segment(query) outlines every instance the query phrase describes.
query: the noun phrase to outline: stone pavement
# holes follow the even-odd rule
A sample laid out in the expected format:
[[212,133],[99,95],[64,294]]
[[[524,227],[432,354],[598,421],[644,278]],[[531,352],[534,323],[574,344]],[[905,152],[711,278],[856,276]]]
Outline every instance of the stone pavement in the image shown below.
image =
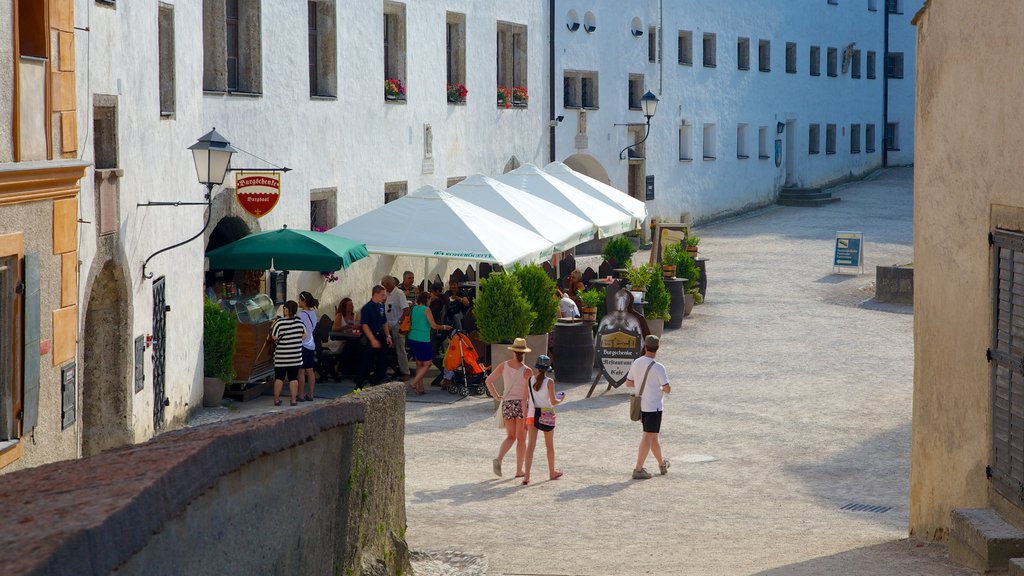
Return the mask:
[[[673,386],[664,417],[662,446],[674,463],[668,475],[641,482],[629,479],[641,429],[629,420],[625,388],[586,400],[588,385],[564,386],[569,399],[560,409],[556,436],[557,464],[567,475],[549,482],[542,447],[538,451],[531,486],[523,487],[513,480],[515,452],[505,460],[505,478],[493,477],[490,463],[503,436],[494,427],[490,399],[470,398],[451,404],[409,403],[407,414],[406,456],[408,543],[421,552],[417,574],[629,575],[633,574],[766,575],[858,574],[960,575],[971,573],[948,563],[944,545],[906,541],[913,357],[911,308],[872,303],[874,266],[912,262],[912,169],[890,169],[833,190],[843,201],[819,209],[774,207],[700,228],[702,255],[710,257],[708,298],[676,331],[667,332],[658,359],[666,364]],[[836,230],[864,232],[866,273],[857,277],[832,275],[831,258]],[[857,512],[841,509],[850,503],[890,508],[883,512]]]

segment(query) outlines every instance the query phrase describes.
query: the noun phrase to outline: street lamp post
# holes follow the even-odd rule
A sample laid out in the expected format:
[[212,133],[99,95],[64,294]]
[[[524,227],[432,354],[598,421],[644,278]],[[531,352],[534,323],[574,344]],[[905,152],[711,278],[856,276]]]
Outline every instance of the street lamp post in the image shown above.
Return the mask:
[[200,203],[190,202],[167,203],[173,205],[205,205],[207,209],[206,221],[202,229],[195,235],[183,241],[155,252],[147,258],[143,265],[143,277],[148,279],[153,277],[153,272],[147,272],[148,262],[161,253],[182,246],[204,234],[210,222],[212,214],[212,191],[214,187],[222,184],[227,173],[230,169],[230,161],[233,154],[237,151],[228,140],[218,133],[214,128],[189,148],[192,152],[198,179],[207,189],[205,196],[205,202]]
[[646,129],[644,137],[639,141],[624,148],[620,153],[620,160],[625,159],[625,155],[628,150],[641,144],[646,140],[649,135],[650,129],[650,120],[655,115],[659,99],[653,92],[648,91],[641,97],[640,101],[642,112],[646,119]]

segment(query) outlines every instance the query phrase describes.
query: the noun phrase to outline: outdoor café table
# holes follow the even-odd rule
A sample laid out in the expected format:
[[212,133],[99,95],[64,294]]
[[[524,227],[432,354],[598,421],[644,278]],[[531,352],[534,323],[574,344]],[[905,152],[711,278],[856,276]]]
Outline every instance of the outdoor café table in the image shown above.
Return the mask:
[[338,365],[338,371],[342,374],[356,374],[358,370],[359,366],[362,332],[361,329],[357,331],[349,330],[329,332],[329,341],[341,341],[345,344],[339,352]]

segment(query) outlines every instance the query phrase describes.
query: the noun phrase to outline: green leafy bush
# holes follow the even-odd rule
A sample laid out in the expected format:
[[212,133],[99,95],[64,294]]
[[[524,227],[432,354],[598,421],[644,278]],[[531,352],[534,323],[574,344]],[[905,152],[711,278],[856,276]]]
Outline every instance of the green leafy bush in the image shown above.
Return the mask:
[[530,304],[523,295],[519,282],[513,275],[506,273],[493,273],[481,281],[478,295],[474,304],[474,310],[481,339],[489,343],[510,343],[517,337],[526,337],[536,316]]
[[215,302],[204,299],[204,330],[203,335],[204,357],[204,377],[217,378],[229,383],[234,376],[233,365],[235,350],[235,336],[236,320],[235,315],[223,309]]
[[689,235],[686,239],[687,246],[692,247],[697,247],[701,240],[699,236],[695,235]]
[[603,257],[619,267],[627,267],[631,261],[632,256],[635,250],[631,242],[626,238],[622,236],[616,236],[608,241],[602,252]]
[[656,319],[669,320],[670,316],[669,312],[671,301],[671,297],[665,285],[661,275],[656,274],[652,280],[645,295],[646,303],[644,309],[646,318],[651,319]]
[[630,285],[632,290],[639,291],[646,291],[657,274],[653,267],[649,264],[644,264],[639,266],[629,266],[624,274],[625,278]]
[[535,264],[525,265],[517,264],[513,269],[512,274],[518,281],[523,295],[536,315],[530,327],[528,335],[546,334],[552,330],[559,314],[559,302],[555,295],[556,284],[540,266]]
[[578,293],[581,302],[584,307],[598,307],[605,302],[605,292],[591,288]]
[[687,254],[683,253],[679,260],[679,264],[677,264],[676,273],[676,278],[683,278],[687,280],[686,289],[691,290],[696,288],[698,284],[700,276],[700,270],[693,258]]

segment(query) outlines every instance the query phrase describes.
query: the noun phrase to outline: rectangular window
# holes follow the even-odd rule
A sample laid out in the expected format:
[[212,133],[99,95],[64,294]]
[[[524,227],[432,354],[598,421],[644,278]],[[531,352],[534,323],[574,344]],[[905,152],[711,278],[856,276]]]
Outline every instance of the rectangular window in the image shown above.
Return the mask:
[[217,92],[236,92],[252,94],[259,94],[262,90],[261,5],[260,0],[203,0],[203,90]]
[[737,39],[737,68],[740,70],[749,70],[750,56],[750,42],[749,38],[744,38],[742,37]]
[[312,0],[308,2],[309,84],[311,96],[334,97],[337,93],[336,54],[336,33],[335,0]]
[[716,157],[716,128],[715,124],[704,124],[703,129],[703,160],[714,160]]
[[826,148],[825,153],[830,155],[836,153],[836,124],[826,124]]
[[769,134],[767,126],[761,126],[758,130],[758,155],[759,159],[769,159]]
[[851,77],[855,79],[861,78],[861,50],[853,50],[851,60]]
[[886,0],[886,9],[887,13],[894,14],[902,14],[902,4],[901,0]]
[[692,146],[692,125],[684,123],[680,125],[679,134],[679,161],[690,161],[693,159]]
[[94,98],[102,103],[94,103],[93,119],[94,123],[93,130],[94,164],[96,169],[118,169],[118,131],[116,96],[100,95],[95,95]]
[[811,45],[809,55],[809,72],[811,76],[820,76],[820,64],[821,60],[820,55],[820,47]]
[[512,105],[518,107],[526,107],[528,94],[527,89],[527,26],[504,22],[499,22],[497,26],[497,68],[498,102],[499,107],[509,108],[506,101],[508,97],[512,97]]
[[820,150],[820,124],[810,124],[808,134],[808,154],[819,154]]
[[599,93],[598,72],[583,72],[580,77],[581,97],[581,102],[583,107],[589,109],[595,109],[599,108]]
[[161,3],[158,6],[159,95],[160,115],[165,117],[175,115],[175,70],[174,47],[174,6]]
[[641,101],[644,91],[644,76],[640,74],[630,74],[628,82],[628,106],[630,110],[642,110]]
[[466,18],[465,14],[450,12],[446,13],[446,76],[448,88],[447,100],[451,103],[465,102],[466,64]]
[[867,124],[865,127],[865,149],[867,153],[875,152],[875,124]]
[[225,9],[225,25],[227,41],[226,46],[227,70],[227,87],[229,91],[238,91],[239,86],[238,79],[239,41],[239,11],[238,6],[239,0],[226,0]]
[[885,146],[887,150],[899,151],[899,123],[887,123],[885,130]]
[[886,77],[894,79],[902,79],[904,76],[904,54],[901,52],[891,52],[886,54]]
[[833,5],[838,5],[838,0],[827,0],[828,4]]
[[400,181],[398,182],[388,182],[384,184],[384,203],[386,204],[405,196],[408,190],[408,185],[407,181]]
[[21,233],[0,236],[0,266],[0,454],[17,446],[16,441],[21,435],[20,417],[23,406],[23,368],[25,319],[22,310],[24,306],[25,290],[20,289],[27,279],[23,278],[24,240]]
[[455,177],[451,177],[447,178],[446,183],[446,188],[449,188],[461,182],[467,178],[464,176],[457,176]]
[[648,30],[648,58],[649,62],[654,63],[658,62],[660,60],[658,51],[657,27],[651,26]]
[[861,152],[860,131],[860,124],[851,124],[850,129],[850,150],[851,154],[856,154]]
[[693,61],[693,36],[691,31],[679,31],[678,42],[678,63],[682,65],[692,65]]
[[738,159],[745,159],[749,158],[747,147],[748,131],[748,125],[742,123],[737,125],[736,138],[736,154]]
[[337,226],[337,188],[323,188],[310,190],[310,219],[311,229],[317,231],[325,231]]
[[385,100],[400,101],[407,99],[406,66],[407,61],[406,38],[406,29],[407,25],[405,4],[393,2],[385,2],[383,20],[384,79],[384,92]]
[[833,47],[829,47],[827,50],[827,75],[830,77],[837,77],[837,48]]
[[563,108],[577,108],[581,107],[581,94],[580,77],[576,72],[570,71],[565,71],[563,77]]
[[703,36],[703,65],[706,67],[716,67],[717,63],[717,46],[716,35],[711,33],[705,33]]
[[877,0],[868,0],[868,10],[871,11],[877,11]]
[[868,79],[876,79],[876,51],[868,51],[866,58],[866,69],[867,67],[866,75]]
[[765,72],[769,72],[771,68],[771,60],[770,55],[771,49],[770,44],[770,40],[759,40],[758,47],[759,71]]
[[797,44],[793,42],[786,42],[786,72],[792,74],[797,73]]

